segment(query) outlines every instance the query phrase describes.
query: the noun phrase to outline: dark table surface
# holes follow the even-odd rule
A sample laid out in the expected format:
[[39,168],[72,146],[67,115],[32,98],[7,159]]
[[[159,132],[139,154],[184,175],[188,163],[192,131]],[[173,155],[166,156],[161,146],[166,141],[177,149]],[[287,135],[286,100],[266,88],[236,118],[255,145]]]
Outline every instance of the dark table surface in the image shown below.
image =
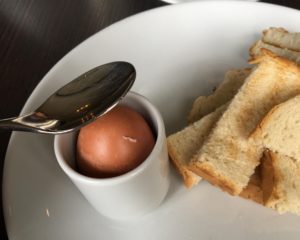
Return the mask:
[[[128,16],[153,8],[162,6],[166,4],[158,0],[66,0],[62,1],[52,0],[0,0],[0,114],[0,118],[12,117],[18,115],[25,102],[35,87],[43,77],[57,61],[78,44],[93,34],[111,24]],[[2,177],[5,154],[10,135],[10,131],[1,131],[0,138],[0,165],[1,193],[2,191]],[[287,1],[281,0],[264,1],[300,9],[300,1],[291,0]],[[3,216],[2,201],[1,196],[0,219],[0,240],[8,239],[6,234]]]

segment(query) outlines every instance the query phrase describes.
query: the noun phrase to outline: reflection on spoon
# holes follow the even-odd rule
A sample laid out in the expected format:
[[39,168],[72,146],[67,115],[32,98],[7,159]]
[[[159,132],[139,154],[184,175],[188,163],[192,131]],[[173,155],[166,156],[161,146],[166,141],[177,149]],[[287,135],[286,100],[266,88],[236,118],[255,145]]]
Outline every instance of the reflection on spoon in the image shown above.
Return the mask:
[[34,112],[18,117],[0,120],[0,128],[4,128],[8,129],[53,134],[57,134],[69,132],[77,129],[90,122],[108,111],[118,103],[121,99],[130,89],[134,82],[136,74],[135,68],[130,63],[124,62],[114,62],[99,66],[83,74],[58,90],[53,94],[39,107]]

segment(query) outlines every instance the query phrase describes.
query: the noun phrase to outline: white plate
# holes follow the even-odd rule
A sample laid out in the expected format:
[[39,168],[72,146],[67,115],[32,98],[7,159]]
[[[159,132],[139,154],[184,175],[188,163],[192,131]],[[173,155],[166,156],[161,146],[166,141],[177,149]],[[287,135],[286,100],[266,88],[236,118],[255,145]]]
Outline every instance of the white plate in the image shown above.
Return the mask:
[[[208,1],[206,0],[161,0],[161,1],[172,4],[181,3],[183,3],[195,1]],[[259,1],[257,0],[234,0],[237,1]],[[220,1],[225,1],[223,0],[217,0]]]
[[[52,92],[81,73],[97,65],[116,60],[125,60],[133,63],[137,70],[137,80],[133,89],[149,98],[160,110],[164,118],[168,133],[172,132],[183,126],[188,109],[196,96],[209,93],[216,84],[221,81],[226,70],[247,66],[248,48],[259,36],[262,29],[272,26],[281,26],[293,31],[299,31],[300,12],[292,9],[260,3],[244,2],[195,2],[186,4],[174,5],[150,11],[131,17],[96,34],[81,44],[62,59],[45,77],[32,94],[22,112],[27,112],[34,109]],[[173,170],[171,188],[166,199],[157,210],[142,218],[131,222],[117,222],[106,219],[95,212],[60,169],[54,157],[52,137],[27,133],[14,133],[11,139],[5,162],[3,191],[5,218],[9,236],[13,240],[31,240],[62,239],[66,240],[123,239],[173,240],[190,239],[300,239],[300,217],[289,214],[281,215],[252,202],[226,194],[203,181],[195,188],[187,190],[183,187],[180,177]]]

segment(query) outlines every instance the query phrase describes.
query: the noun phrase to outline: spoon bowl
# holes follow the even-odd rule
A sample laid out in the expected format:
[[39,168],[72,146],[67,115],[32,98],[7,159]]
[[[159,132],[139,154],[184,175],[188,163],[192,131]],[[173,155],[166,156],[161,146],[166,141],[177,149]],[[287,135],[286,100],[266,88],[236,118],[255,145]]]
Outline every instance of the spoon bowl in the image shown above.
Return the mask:
[[61,88],[47,98],[44,103],[33,112],[22,116],[0,120],[0,128],[22,131],[34,132],[52,134],[59,134],[74,131],[89,123],[104,114],[116,105],[126,94],[130,89],[134,82],[136,75],[135,67],[131,64],[126,62],[112,62],[94,68],[83,74]]

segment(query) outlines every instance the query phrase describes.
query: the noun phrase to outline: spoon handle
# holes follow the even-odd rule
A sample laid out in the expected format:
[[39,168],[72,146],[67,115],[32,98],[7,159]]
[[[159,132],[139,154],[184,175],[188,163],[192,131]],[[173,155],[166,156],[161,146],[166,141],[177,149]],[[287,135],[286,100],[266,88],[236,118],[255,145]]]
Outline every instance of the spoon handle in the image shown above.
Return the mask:
[[0,120],[0,129],[5,129],[23,131],[30,132],[51,133],[51,129],[57,125],[59,121],[55,120],[47,119],[43,114],[38,112],[36,112],[20,117],[9,118]]
[[17,121],[14,121],[18,118],[6,118],[8,119],[4,119],[0,120],[0,129],[16,130],[23,131],[30,131],[26,125],[24,125]]

